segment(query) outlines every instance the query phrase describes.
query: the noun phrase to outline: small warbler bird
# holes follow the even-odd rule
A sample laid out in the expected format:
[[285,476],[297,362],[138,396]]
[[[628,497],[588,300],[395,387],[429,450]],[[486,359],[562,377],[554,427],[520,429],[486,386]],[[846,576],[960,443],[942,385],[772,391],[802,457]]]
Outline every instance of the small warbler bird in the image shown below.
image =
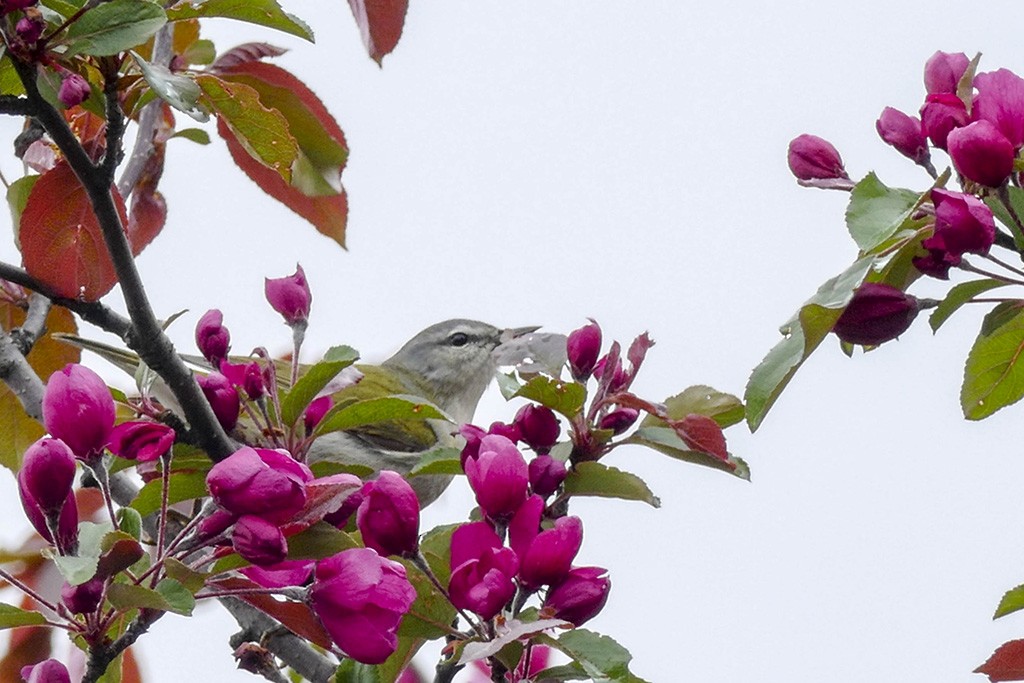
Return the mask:
[[[390,469],[406,476],[426,451],[445,446],[459,447],[462,439],[454,435],[458,425],[471,421],[479,400],[494,376],[499,355],[506,356],[509,344],[537,330],[537,327],[502,329],[478,321],[454,319],[432,325],[414,336],[399,351],[379,365],[356,365],[363,376],[357,383],[336,393],[335,400],[350,398],[361,400],[393,395],[421,398],[431,403],[451,417],[454,423],[440,420],[394,421],[322,436],[314,441],[307,455],[309,464],[326,461],[349,465],[360,465],[377,471]],[[438,474],[412,477],[410,481],[423,507],[434,501],[450,483],[452,477]]]

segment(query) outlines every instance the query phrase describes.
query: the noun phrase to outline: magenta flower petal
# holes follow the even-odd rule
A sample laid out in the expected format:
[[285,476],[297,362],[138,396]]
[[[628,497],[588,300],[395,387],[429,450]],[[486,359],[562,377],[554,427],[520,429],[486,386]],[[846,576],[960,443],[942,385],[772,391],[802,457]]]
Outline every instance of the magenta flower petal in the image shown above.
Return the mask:
[[394,555],[410,556],[415,554],[418,548],[419,519],[420,515],[419,502],[414,491],[407,481],[395,471],[383,470],[362,499],[357,512],[357,524],[366,546],[374,549],[383,556]]
[[78,364],[69,364],[64,368],[52,374],[47,383],[42,404],[43,420],[47,430],[52,436],[65,442],[79,458],[86,459],[97,456],[107,444],[115,419],[115,405],[110,391],[99,376],[89,368]]
[[295,274],[289,276],[273,279],[265,278],[265,295],[274,310],[283,316],[288,325],[303,323],[308,319],[311,307],[312,295],[301,266],[297,265]]

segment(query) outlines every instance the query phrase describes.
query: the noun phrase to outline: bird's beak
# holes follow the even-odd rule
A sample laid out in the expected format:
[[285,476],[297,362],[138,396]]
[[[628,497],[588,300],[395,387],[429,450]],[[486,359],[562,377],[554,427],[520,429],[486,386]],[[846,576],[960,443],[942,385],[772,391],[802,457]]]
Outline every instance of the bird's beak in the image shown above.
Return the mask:
[[541,326],[524,326],[526,327],[510,328],[503,329],[500,333],[499,340],[499,344],[504,344],[508,342],[539,330]]

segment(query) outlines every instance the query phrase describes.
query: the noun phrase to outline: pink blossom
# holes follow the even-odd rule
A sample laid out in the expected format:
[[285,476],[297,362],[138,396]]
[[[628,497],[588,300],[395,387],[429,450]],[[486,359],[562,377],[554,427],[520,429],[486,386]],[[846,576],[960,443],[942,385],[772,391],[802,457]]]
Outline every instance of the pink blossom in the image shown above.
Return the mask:
[[528,467],[522,455],[513,442],[503,436],[490,434],[481,438],[477,455],[465,459],[463,466],[478,503],[485,514],[493,519],[512,514],[526,497],[529,480]]
[[265,278],[265,295],[274,310],[283,316],[288,325],[303,323],[307,320],[310,312],[312,297],[310,289],[301,266],[297,264],[296,272],[289,276],[273,279]]
[[490,619],[498,614],[515,593],[514,578],[518,570],[518,561],[514,550],[504,547],[494,530],[485,522],[475,522],[461,525],[452,535],[451,548],[451,566],[452,572],[449,584],[449,591],[452,602],[457,607],[475,612],[483,619]]
[[919,306],[916,298],[892,286],[880,283],[864,283],[854,292],[854,296],[833,327],[833,331],[842,341],[853,344],[876,345],[894,339],[907,330],[919,311]]
[[276,565],[284,560],[287,554],[287,542],[280,527],[276,524],[256,515],[241,515],[235,523],[231,534],[232,544],[235,551],[245,559],[254,564],[262,566]]
[[789,145],[787,158],[790,170],[800,180],[848,178],[840,154],[832,144],[820,137],[808,134],[802,134],[792,140]]
[[569,334],[566,343],[568,360],[573,377],[580,382],[585,382],[590,376],[593,371],[600,353],[602,338],[601,327],[592,319],[589,324],[575,330]]
[[947,138],[948,151],[955,167],[960,174],[973,181],[991,187],[999,187],[1008,179],[1012,172],[1016,153],[1010,141],[989,121],[982,119],[951,131]]
[[357,510],[357,525],[362,535],[364,544],[384,556],[393,555],[414,556],[418,549],[418,535],[420,511],[417,496],[407,481],[395,471],[383,470],[370,485]]
[[307,466],[294,460],[289,454],[278,451],[243,447],[227,458],[213,466],[207,476],[207,485],[216,502],[222,507],[236,515],[255,514],[275,523],[286,522],[305,506],[306,499],[305,484],[314,478]]
[[76,460],[70,448],[62,440],[45,437],[30,445],[24,455],[21,469],[18,473],[18,483],[35,502],[44,513],[52,513],[60,510],[72,489],[76,472]]
[[150,462],[158,459],[170,451],[175,439],[175,431],[169,426],[153,421],[130,421],[116,426],[111,433],[109,449],[116,456],[141,462]]
[[195,338],[196,344],[201,353],[214,367],[218,367],[221,361],[226,359],[230,346],[230,332],[223,324],[223,313],[217,309],[210,309],[198,321],[195,331]]
[[89,368],[78,364],[69,364],[49,377],[44,394],[42,406],[44,424],[51,435],[67,444],[78,458],[89,459],[99,455],[107,444],[115,419],[115,405],[110,391],[99,376]]
[[610,587],[610,581],[607,577],[607,570],[599,567],[578,567],[570,570],[566,578],[550,590],[544,602],[545,607],[552,610],[557,618],[566,620],[578,627],[598,614],[606,603]]

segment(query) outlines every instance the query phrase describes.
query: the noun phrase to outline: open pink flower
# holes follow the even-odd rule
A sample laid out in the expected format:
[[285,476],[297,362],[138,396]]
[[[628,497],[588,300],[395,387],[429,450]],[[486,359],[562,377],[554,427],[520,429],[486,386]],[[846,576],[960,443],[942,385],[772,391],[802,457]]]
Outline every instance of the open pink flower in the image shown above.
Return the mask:
[[366,548],[355,548],[347,550],[317,563],[314,581],[310,594],[311,606],[335,643],[351,658],[366,664],[378,664],[386,660],[397,648],[397,629],[403,615],[408,611],[417,595],[406,577],[405,568],[400,564],[382,557],[373,550]]
[[475,612],[483,619],[490,619],[498,614],[515,593],[514,578],[518,570],[518,561],[514,550],[504,547],[493,529],[485,522],[475,522],[462,525],[453,533],[451,545],[451,566],[452,572],[449,584],[449,591],[452,602],[457,607]]

